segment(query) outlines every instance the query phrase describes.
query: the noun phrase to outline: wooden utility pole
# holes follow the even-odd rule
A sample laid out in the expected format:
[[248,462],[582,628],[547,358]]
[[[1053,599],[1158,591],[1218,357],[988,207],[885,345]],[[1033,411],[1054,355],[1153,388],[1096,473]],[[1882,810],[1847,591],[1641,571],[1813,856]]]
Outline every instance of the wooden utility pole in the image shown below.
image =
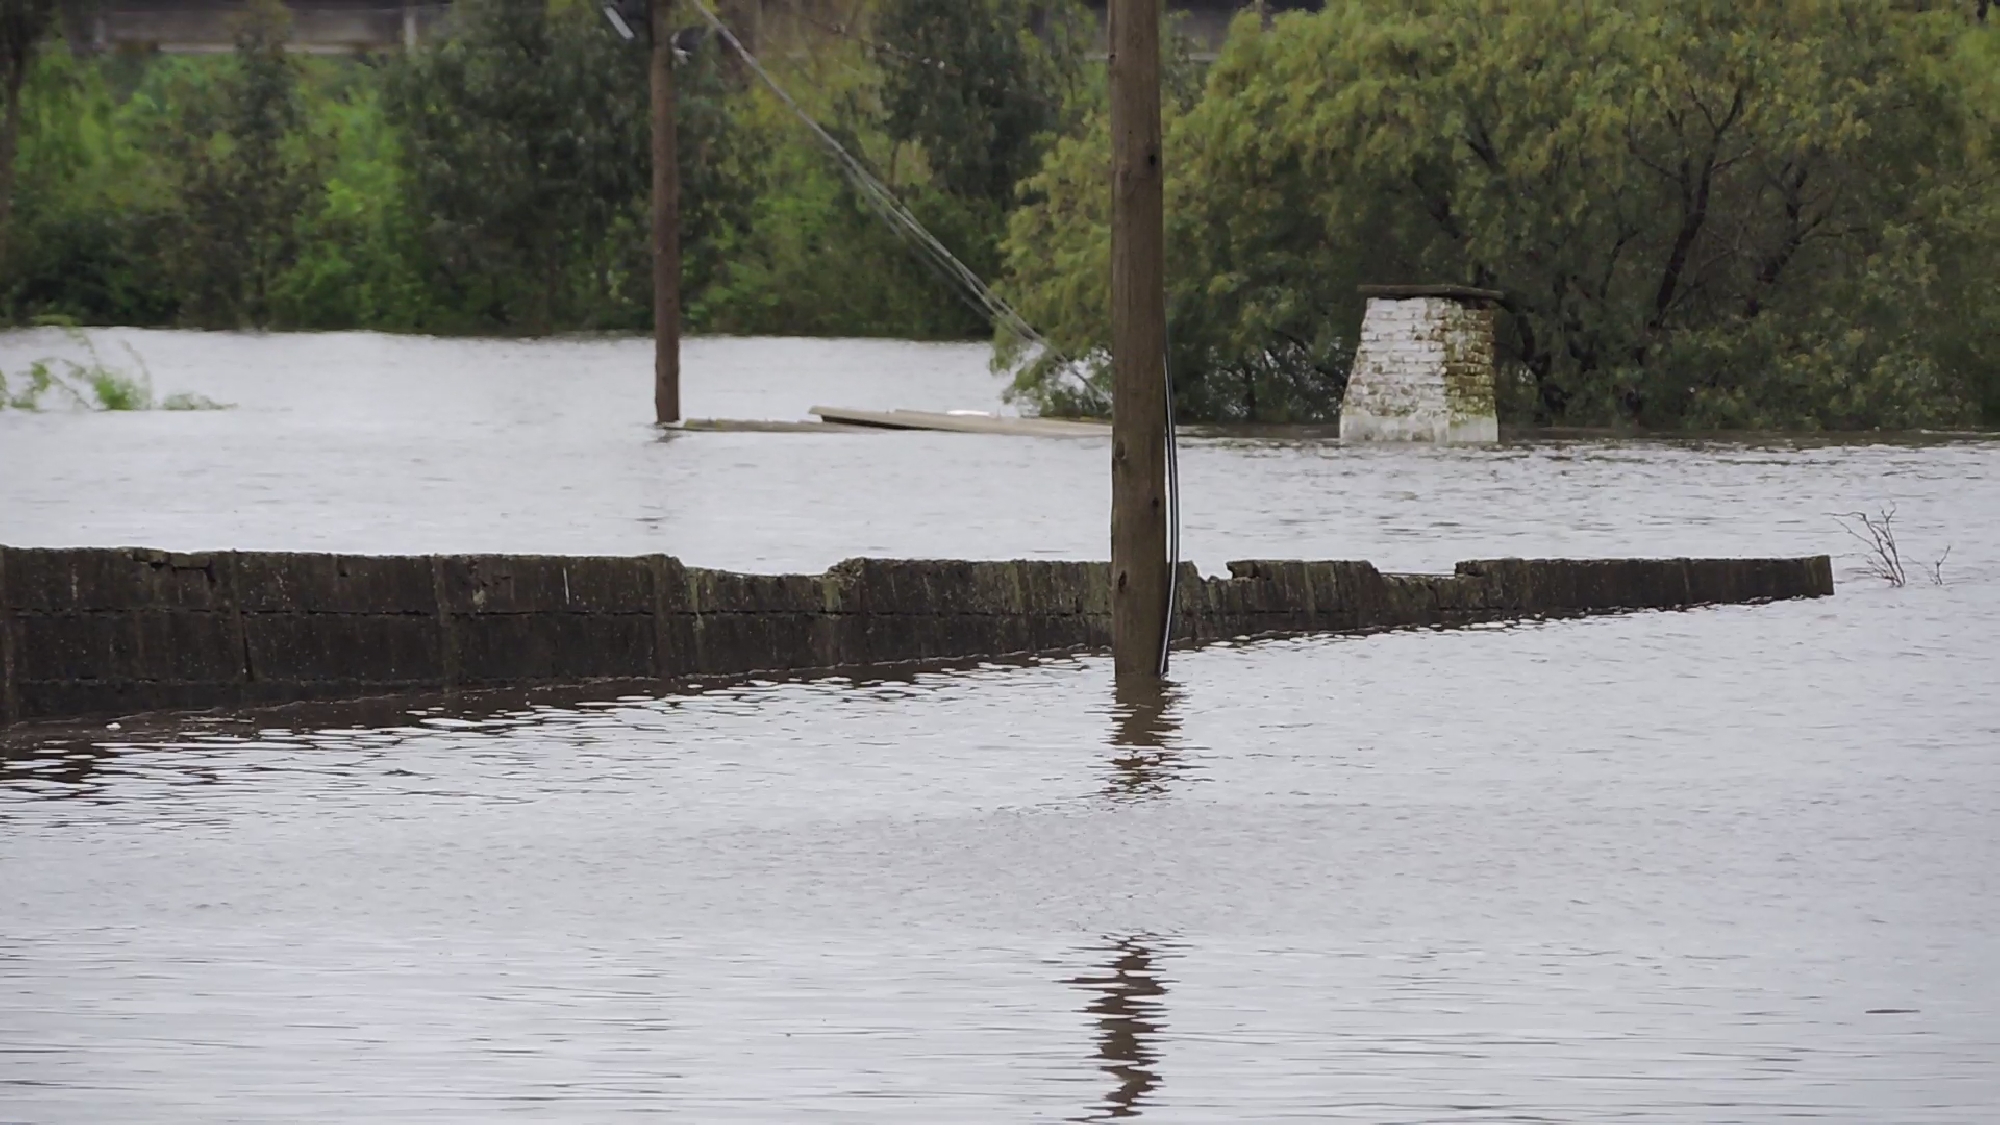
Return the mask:
[[680,224],[680,183],[677,146],[677,103],[673,56],[675,0],[652,0],[650,17],[651,45],[650,61],[653,253],[655,336],[655,399],[657,423],[672,423],[681,419],[680,388],[681,269]]
[[1118,678],[1157,678],[1163,649],[1168,590],[1166,506],[1166,348],[1160,50],[1160,0],[1109,0],[1109,24],[1113,194],[1111,267],[1113,394],[1111,556],[1114,663]]

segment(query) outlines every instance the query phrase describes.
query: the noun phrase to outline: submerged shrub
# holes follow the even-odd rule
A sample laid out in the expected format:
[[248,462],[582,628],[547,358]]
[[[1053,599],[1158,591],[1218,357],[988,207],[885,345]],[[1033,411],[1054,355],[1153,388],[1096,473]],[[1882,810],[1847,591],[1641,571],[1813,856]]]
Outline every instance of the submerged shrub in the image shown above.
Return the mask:
[[0,409],[32,411],[43,409],[50,397],[59,398],[71,408],[100,411],[141,411],[157,409],[180,411],[230,409],[203,395],[181,392],[170,395],[162,402],[156,402],[152,378],[142,358],[127,344],[124,348],[138,369],[132,371],[105,363],[87,334],[73,328],[65,328],[65,335],[85,352],[85,360],[51,356],[33,362],[16,383],[0,371]]

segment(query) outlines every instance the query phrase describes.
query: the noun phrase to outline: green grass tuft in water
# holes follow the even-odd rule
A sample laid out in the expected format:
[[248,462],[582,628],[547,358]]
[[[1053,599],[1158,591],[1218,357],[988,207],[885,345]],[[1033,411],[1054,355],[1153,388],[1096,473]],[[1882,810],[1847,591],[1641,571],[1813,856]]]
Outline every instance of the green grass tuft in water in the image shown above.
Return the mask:
[[233,408],[231,404],[219,403],[203,395],[185,392],[168,395],[160,404],[160,409],[168,411],[195,411],[224,410]]
[[153,408],[153,395],[150,385],[121,372],[105,369],[97,369],[89,373],[89,385],[101,410],[122,411],[146,410]]
[[229,409],[229,404],[218,403],[204,395],[180,392],[156,402],[150,373],[140,355],[127,344],[125,348],[137,367],[137,374],[104,361],[87,335],[73,326],[63,325],[66,335],[86,351],[87,362],[64,358],[46,358],[33,362],[18,388],[12,385],[4,372],[0,372],[0,409],[40,411],[51,394],[66,399],[73,408],[97,411],[144,411],[148,410],[189,411]]

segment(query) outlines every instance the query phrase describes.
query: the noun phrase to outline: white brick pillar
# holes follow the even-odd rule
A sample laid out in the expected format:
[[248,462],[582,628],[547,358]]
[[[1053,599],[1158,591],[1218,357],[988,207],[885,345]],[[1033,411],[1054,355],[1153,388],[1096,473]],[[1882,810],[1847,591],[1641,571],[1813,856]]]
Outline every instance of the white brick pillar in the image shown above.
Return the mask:
[[1498,440],[1494,385],[1494,303],[1501,293],[1458,286],[1426,286],[1363,286],[1361,291],[1368,298],[1362,328],[1341,411],[1340,436],[1343,441],[1420,441],[1438,443],[1478,443]]

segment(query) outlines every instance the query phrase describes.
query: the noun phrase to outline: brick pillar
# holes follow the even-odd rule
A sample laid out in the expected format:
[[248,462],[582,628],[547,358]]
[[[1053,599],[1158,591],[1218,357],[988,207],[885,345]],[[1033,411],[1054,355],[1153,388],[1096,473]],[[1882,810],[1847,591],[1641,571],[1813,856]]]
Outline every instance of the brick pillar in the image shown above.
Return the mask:
[[1340,433],[1342,441],[1416,441],[1438,443],[1480,443],[1498,440],[1494,385],[1494,302],[1502,295],[1494,291],[1441,286],[1363,286],[1362,291],[1368,298],[1361,334],[1342,407]]

